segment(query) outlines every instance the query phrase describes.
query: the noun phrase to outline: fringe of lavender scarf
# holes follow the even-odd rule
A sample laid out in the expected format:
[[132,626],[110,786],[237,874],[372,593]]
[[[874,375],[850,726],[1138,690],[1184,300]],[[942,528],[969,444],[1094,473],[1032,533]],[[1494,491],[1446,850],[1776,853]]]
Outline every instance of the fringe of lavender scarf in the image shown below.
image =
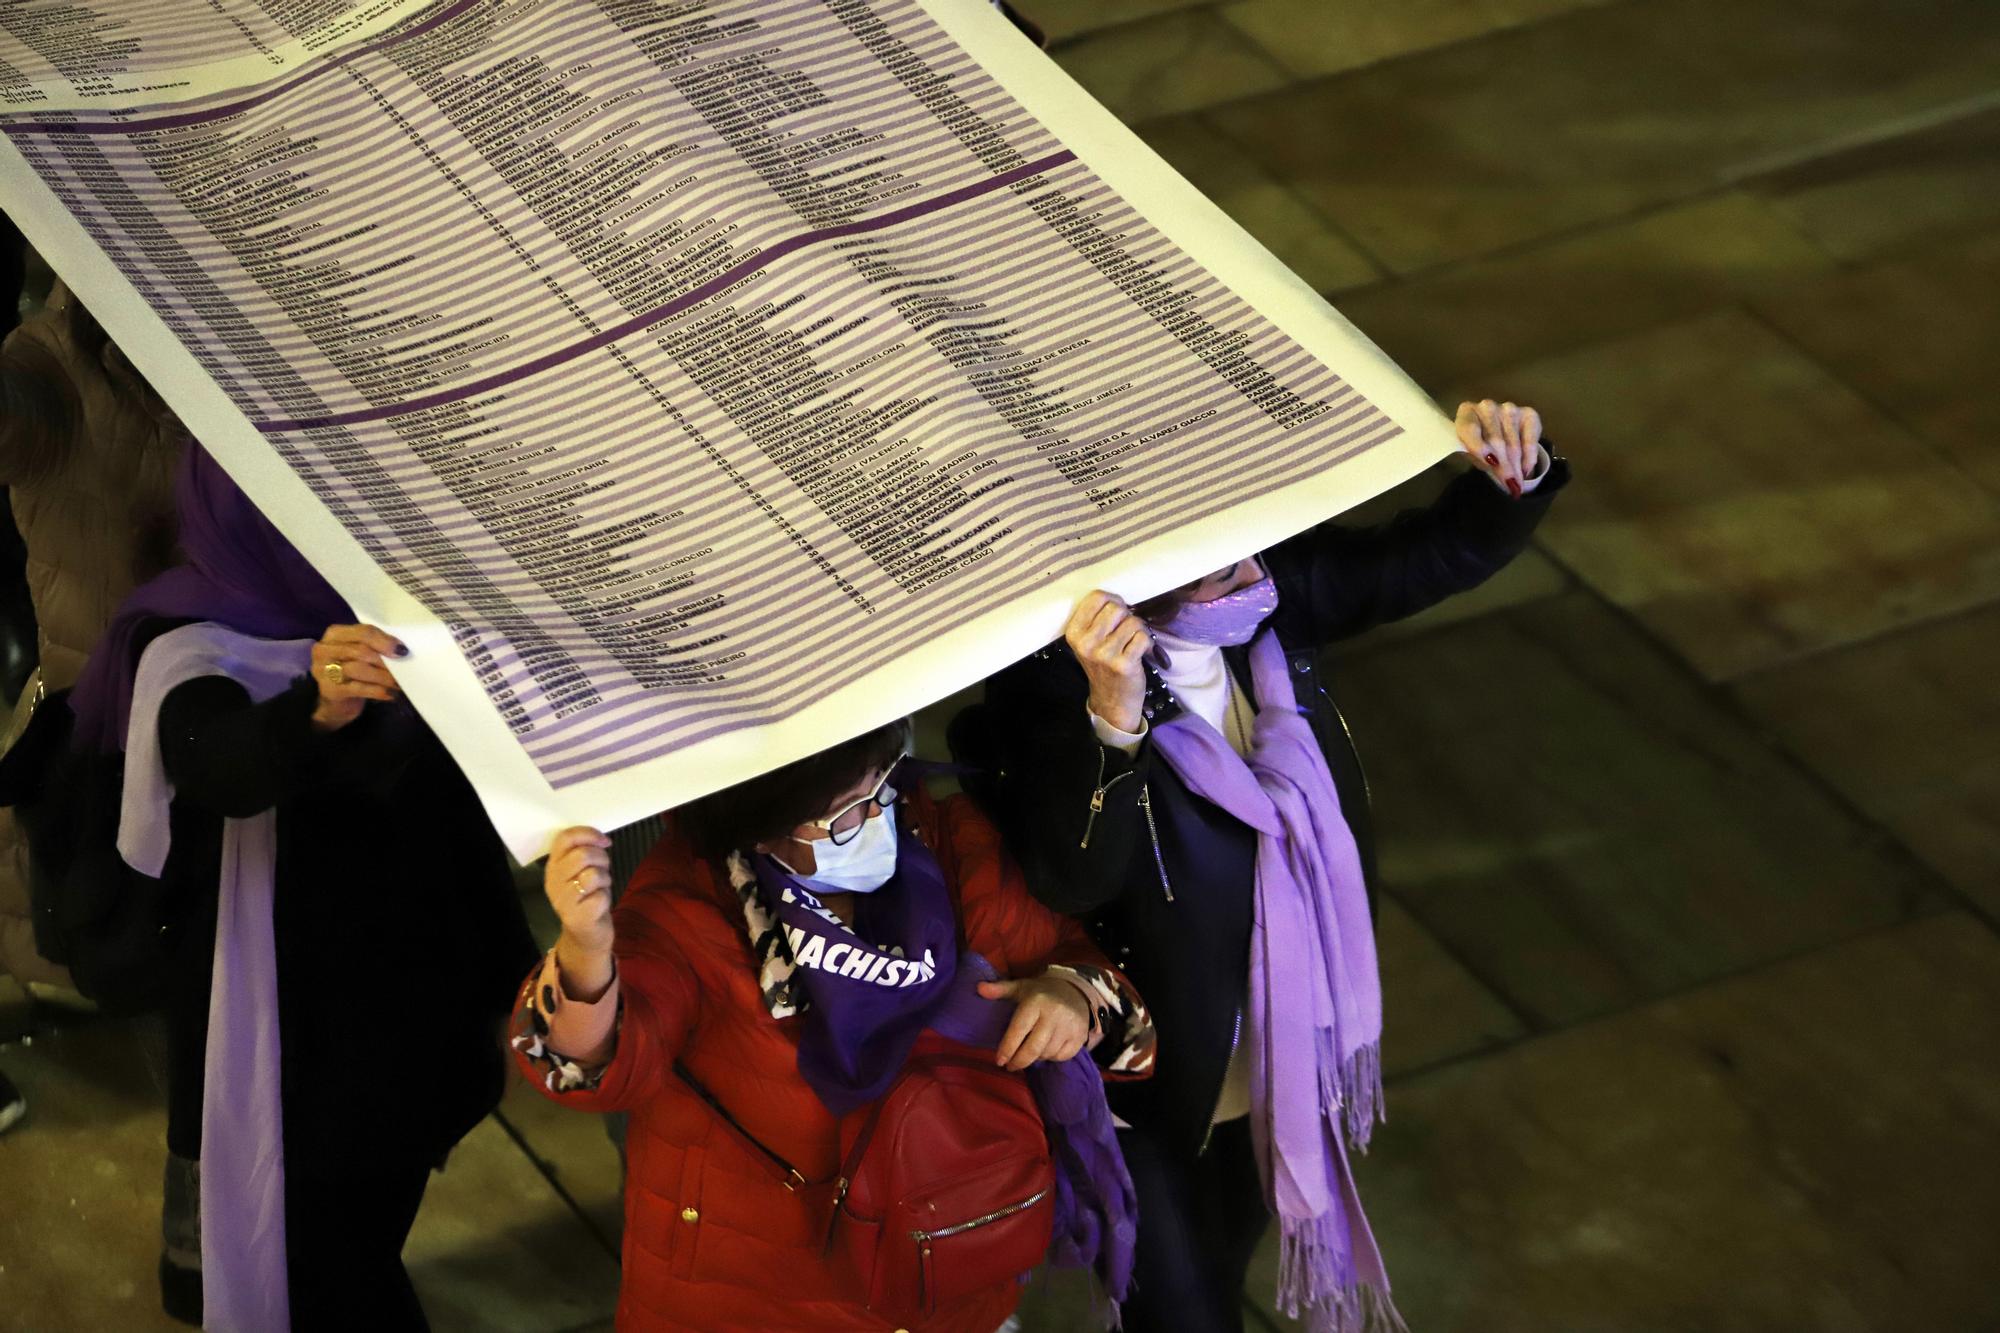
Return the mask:
[[1359,1048],[1344,1063],[1339,1059],[1332,1030],[1322,1029],[1318,1034],[1322,1105],[1339,1109],[1347,1140],[1358,1152],[1367,1152],[1374,1125],[1386,1121],[1386,1108],[1383,1093],[1379,1043],[1370,1043]]
[[[1313,1218],[1281,1217],[1281,1246],[1276,1298],[1278,1308],[1292,1318],[1303,1318],[1312,1333],[1409,1333],[1386,1287],[1360,1272],[1354,1261],[1354,1240],[1345,1208],[1354,1201],[1344,1192],[1332,1210]],[[1341,1154],[1340,1134],[1358,1151],[1365,1152],[1375,1124],[1386,1119],[1378,1043],[1365,1044],[1343,1062],[1338,1056],[1332,1030],[1320,1030],[1318,1051],[1322,1104],[1328,1111],[1329,1153]]]
[[[1410,1333],[1387,1290],[1361,1280],[1351,1269],[1334,1277],[1329,1270],[1338,1270],[1345,1253],[1345,1219],[1324,1217],[1308,1220],[1285,1219],[1281,1241],[1278,1308],[1291,1318],[1302,1319],[1310,1333]],[[1337,1232],[1331,1240],[1327,1232]]]

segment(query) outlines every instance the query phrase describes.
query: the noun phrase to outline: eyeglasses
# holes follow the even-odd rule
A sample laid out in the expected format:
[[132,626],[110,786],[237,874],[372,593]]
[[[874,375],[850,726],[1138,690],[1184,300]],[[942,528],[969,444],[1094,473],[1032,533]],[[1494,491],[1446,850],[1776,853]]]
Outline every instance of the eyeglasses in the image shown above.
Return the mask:
[[826,832],[833,846],[843,846],[857,837],[868,816],[869,807],[890,807],[898,799],[899,793],[894,783],[896,770],[910,754],[906,749],[891,763],[883,780],[870,794],[846,806],[828,818],[805,821],[809,826]]

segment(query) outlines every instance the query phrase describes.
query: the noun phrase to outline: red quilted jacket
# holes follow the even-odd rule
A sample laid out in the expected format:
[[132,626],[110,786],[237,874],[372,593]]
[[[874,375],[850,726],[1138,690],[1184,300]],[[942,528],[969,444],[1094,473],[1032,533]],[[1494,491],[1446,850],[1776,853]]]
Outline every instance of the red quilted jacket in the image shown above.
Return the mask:
[[[839,1297],[820,1256],[826,1218],[809,1210],[671,1074],[676,1057],[762,1142],[814,1181],[834,1175],[838,1157],[837,1123],[796,1070],[798,1019],[772,1020],[762,1001],[740,907],[725,879],[669,825],[668,833],[639,868],[615,915],[623,1014],[614,1058],[596,1090],[551,1094],[525,1059],[517,1055],[533,1083],[554,1099],[581,1110],[631,1111],[623,1267],[617,1326],[624,1333],[690,1329],[706,1333],[882,1333],[893,1326]],[[962,796],[937,803],[919,791],[902,810],[903,817],[939,858],[958,909],[962,943],[990,959],[1003,976],[1030,976],[1056,962],[1107,965],[1078,925],[1036,903],[991,823]],[[968,1299],[921,1326],[922,1333],[993,1333],[1018,1303],[1019,1286],[1011,1282]]]

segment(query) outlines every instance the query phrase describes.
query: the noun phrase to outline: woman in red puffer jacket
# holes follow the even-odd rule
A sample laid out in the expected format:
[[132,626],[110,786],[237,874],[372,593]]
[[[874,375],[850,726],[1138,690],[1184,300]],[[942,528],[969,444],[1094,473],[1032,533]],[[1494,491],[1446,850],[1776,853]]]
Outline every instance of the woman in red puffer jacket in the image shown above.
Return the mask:
[[[955,981],[961,1001],[999,1007],[995,1061],[1014,1071],[1092,1058],[1114,1078],[1149,1073],[1152,1031],[1137,998],[1076,925],[1035,903],[988,821],[963,798],[937,803],[907,781],[908,722],[899,722],[687,807],[675,816],[614,914],[608,906],[608,838],[577,828],[557,837],[545,870],[546,891],[564,927],[558,943],[524,987],[515,1049],[523,1071],[551,1098],[585,1111],[631,1111],[620,1330],[883,1330],[898,1326],[868,1309],[826,1246],[830,1218],[824,1190],[790,1188],[769,1158],[779,1157],[808,1182],[832,1181],[840,1166],[842,1116],[863,1112],[894,1080],[913,1043],[942,1028]],[[1089,1071],[1105,1148],[1116,1169],[1070,1185],[1095,1216],[1083,1231],[1108,1238],[1094,1263],[1117,1286],[1130,1254],[1130,1193],[1094,1069]],[[992,1333],[1014,1310],[1021,1283],[1012,1275],[906,1326],[941,1333]],[[732,1130],[680,1073],[684,1070],[741,1128]]]

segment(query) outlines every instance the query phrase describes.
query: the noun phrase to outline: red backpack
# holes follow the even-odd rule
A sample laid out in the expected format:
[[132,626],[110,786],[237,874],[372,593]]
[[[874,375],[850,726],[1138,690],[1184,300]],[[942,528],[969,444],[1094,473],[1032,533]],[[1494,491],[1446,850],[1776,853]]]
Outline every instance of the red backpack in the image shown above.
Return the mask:
[[828,1265],[848,1278],[853,1299],[891,1323],[921,1323],[964,1298],[1026,1274],[1043,1261],[1054,1229],[1055,1168],[1042,1118],[1025,1076],[999,1068],[988,1054],[926,1033],[883,1098],[848,1115],[841,1125],[842,1165],[834,1181],[812,1183],[760,1142],[681,1067],[676,1070],[696,1094],[795,1189],[826,1194]]

